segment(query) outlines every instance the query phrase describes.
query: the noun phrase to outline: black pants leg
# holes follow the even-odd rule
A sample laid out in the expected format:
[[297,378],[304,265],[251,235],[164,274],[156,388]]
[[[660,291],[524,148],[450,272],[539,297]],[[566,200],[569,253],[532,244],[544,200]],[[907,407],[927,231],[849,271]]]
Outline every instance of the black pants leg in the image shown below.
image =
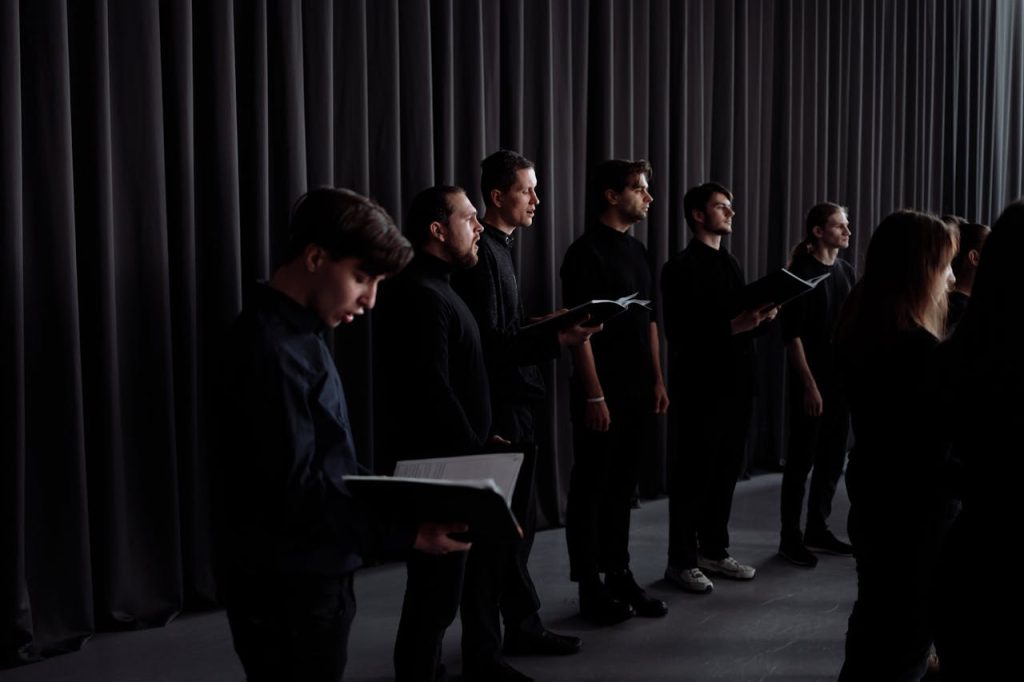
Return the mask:
[[746,440],[752,408],[752,397],[748,391],[714,395],[691,393],[685,394],[674,409],[674,422],[676,430],[676,447],[670,462],[669,547],[669,565],[683,569],[697,567],[697,553],[712,559],[725,558],[729,544],[728,525],[735,486],[743,465]]
[[431,682],[441,662],[441,649],[446,629],[453,621],[459,608],[467,553],[458,552],[437,556],[414,551],[407,563],[407,583],[394,653],[396,682]]
[[919,680],[925,671],[927,655],[934,633],[932,604],[934,579],[945,522],[942,509],[930,510],[926,504],[887,500],[873,491],[864,491],[870,499],[863,502],[851,489],[851,507],[848,523],[849,534],[855,549],[858,584],[857,598],[849,619],[846,643],[846,656],[839,679],[843,682],[858,680]]
[[608,432],[594,432],[581,423],[574,423],[574,462],[571,476],[566,516],[566,536],[570,559],[570,571],[573,580],[586,580],[602,572],[623,570],[629,566],[628,546],[632,496],[636,486],[639,461],[645,440],[651,429],[653,415],[633,413],[624,406],[610,407],[611,425]]
[[540,600],[528,569],[528,562],[535,537],[537,512],[535,479],[537,452],[532,403],[494,401],[492,405],[495,432],[504,436],[516,446],[521,446],[525,456],[512,501],[512,509],[520,523],[524,536],[519,543],[502,547],[506,553],[499,607],[506,628],[516,628],[528,631],[537,631],[543,628],[539,616]]
[[235,649],[241,661],[249,682],[267,682],[281,680],[309,680],[313,682],[335,682],[342,679],[347,660],[347,643],[356,608],[351,573],[336,577],[305,575],[244,577],[228,581],[223,590],[227,614]]
[[837,486],[842,474],[850,425],[848,405],[838,390],[826,393],[827,402],[823,413],[821,427],[814,456],[814,463],[808,495],[806,527],[811,535],[827,530],[827,521],[831,514],[832,504]]

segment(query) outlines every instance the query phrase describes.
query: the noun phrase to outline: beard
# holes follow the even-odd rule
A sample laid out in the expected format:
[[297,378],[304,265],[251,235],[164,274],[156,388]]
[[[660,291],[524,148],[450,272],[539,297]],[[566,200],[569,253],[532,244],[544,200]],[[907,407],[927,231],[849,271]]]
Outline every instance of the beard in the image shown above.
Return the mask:
[[449,242],[445,242],[445,248],[451,262],[460,268],[465,269],[475,266],[479,259],[477,251],[473,247],[476,242],[471,242],[465,251],[458,249]]

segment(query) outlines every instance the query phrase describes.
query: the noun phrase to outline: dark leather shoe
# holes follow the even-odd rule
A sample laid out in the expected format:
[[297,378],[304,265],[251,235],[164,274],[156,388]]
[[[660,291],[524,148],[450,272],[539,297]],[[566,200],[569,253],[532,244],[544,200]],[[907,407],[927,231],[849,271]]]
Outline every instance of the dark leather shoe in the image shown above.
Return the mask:
[[639,617],[663,617],[669,612],[666,603],[647,594],[636,582],[630,570],[626,569],[622,572],[610,572],[606,574],[605,585],[609,593],[615,598],[629,604]]
[[504,661],[499,661],[483,666],[464,667],[463,682],[533,682],[533,678],[513,668]]
[[633,607],[628,603],[613,596],[602,583],[598,582],[592,585],[580,585],[580,615],[598,625],[606,626],[620,623],[636,615]]
[[578,637],[558,634],[545,629],[536,632],[510,629],[506,629],[504,640],[503,653],[511,655],[568,655],[577,653],[581,647],[581,641]]

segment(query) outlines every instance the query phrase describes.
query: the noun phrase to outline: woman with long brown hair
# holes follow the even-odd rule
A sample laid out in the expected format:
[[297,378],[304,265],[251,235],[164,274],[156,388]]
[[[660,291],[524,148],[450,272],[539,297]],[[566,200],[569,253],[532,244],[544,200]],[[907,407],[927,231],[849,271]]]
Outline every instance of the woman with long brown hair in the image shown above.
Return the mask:
[[851,504],[848,527],[857,563],[858,595],[849,620],[845,661],[839,680],[919,680],[924,673],[932,632],[930,597],[939,548],[948,521],[950,501],[942,482],[948,448],[939,399],[938,345],[944,329],[948,290],[954,279],[949,265],[956,250],[956,234],[934,216],[913,211],[899,211],[886,217],[875,231],[869,244],[863,277],[850,294],[841,316],[836,339],[841,378],[850,404],[855,445],[850,454],[846,480]]

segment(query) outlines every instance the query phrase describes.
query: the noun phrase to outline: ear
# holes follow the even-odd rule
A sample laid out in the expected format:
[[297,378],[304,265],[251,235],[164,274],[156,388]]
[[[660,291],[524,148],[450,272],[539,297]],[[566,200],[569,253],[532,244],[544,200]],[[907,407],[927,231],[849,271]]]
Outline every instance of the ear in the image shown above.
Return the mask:
[[703,225],[706,221],[706,217],[704,211],[694,208],[691,212],[691,217],[693,218],[693,222]]
[[491,190],[490,194],[490,198],[491,202],[496,208],[500,208],[502,204],[502,198],[503,194],[501,190],[495,188]]
[[609,188],[604,190],[604,196],[605,200],[610,207],[618,204],[619,193],[614,190]]
[[823,236],[824,232],[822,226],[813,226],[811,231],[814,236],[820,240]]
[[323,264],[327,257],[327,253],[321,246],[311,243],[306,246],[302,257],[303,265],[306,270],[311,273],[315,273]]
[[973,267],[977,268],[980,262],[980,252],[976,249],[971,249],[967,255],[968,260]]
[[443,243],[446,241],[447,231],[444,224],[438,221],[433,221],[428,228],[431,236],[438,241]]

